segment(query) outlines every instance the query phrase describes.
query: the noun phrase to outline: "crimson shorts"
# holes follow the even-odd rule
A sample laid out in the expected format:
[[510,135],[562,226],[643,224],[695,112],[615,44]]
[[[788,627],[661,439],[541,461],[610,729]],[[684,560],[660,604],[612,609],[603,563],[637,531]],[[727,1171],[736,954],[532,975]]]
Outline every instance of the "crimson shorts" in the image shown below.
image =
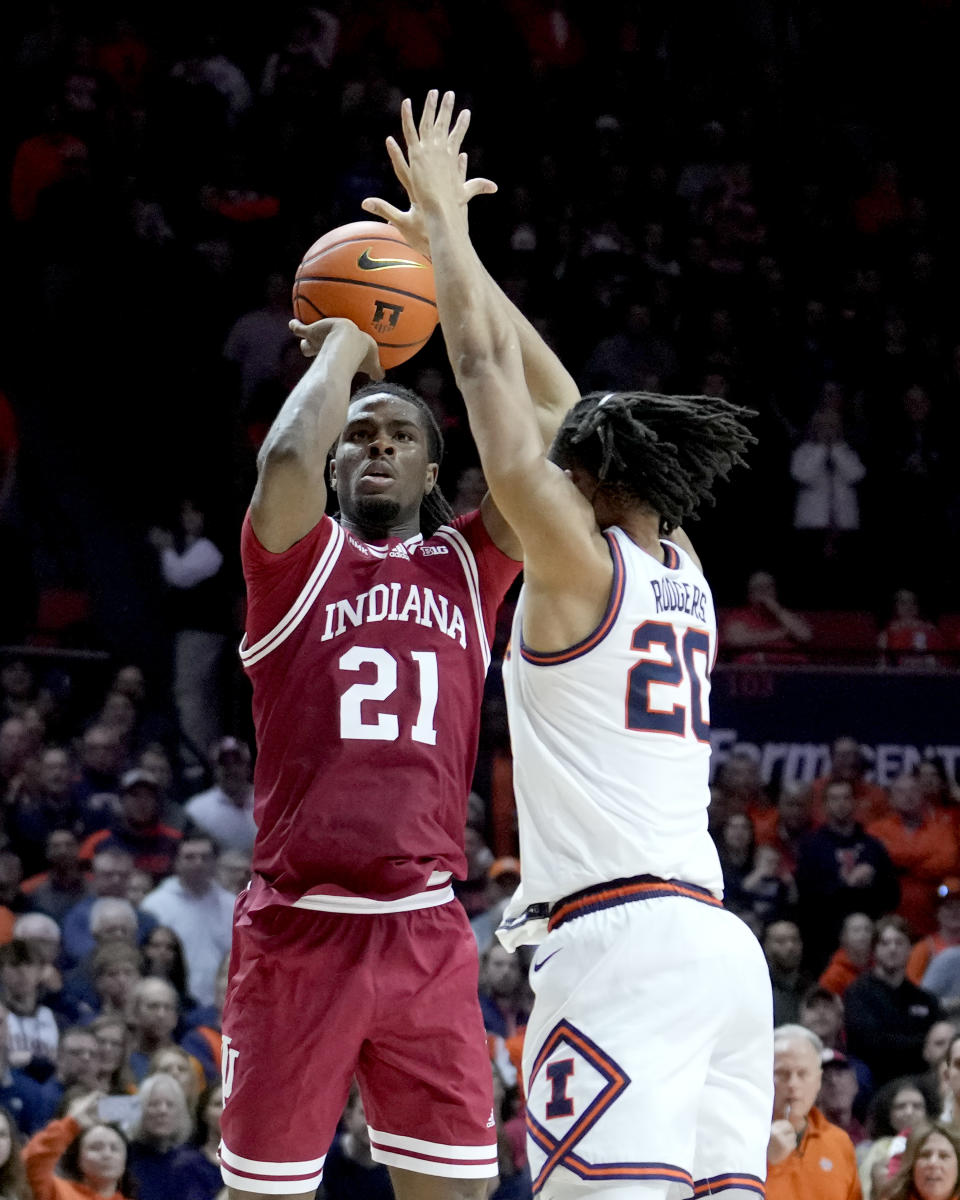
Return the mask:
[[458,902],[399,913],[343,915],[274,906],[247,913],[244,893],[238,901],[223,1026],[224,1103],[221,1152],[223,1180],[236,1189],[272,1194],[312,1193],[321,1181],[323,1164],[346,1102],[352,1077],[359,1079],[374,1159],[387,1165],[430,1175],[471,1178],[493,1177],[498,1173],[491,1070],[477,994],[477,949],[467,919]]

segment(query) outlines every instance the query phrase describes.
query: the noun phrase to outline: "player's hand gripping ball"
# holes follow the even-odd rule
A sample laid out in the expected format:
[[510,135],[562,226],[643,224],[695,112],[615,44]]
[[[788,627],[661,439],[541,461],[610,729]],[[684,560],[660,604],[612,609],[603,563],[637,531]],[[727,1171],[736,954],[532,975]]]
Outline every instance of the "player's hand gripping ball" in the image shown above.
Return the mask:
[[378,345],[381,364],[385,369],[396,366],[410,358],[426,343],[438,321],[432,264],[426,256],[409,246],[395,227],[380,221],[361,221],[341,226],[325,234],[308,249],[297,270],[293,290],[293,315],[307,325],[327,317],[346,317],[372,336]]

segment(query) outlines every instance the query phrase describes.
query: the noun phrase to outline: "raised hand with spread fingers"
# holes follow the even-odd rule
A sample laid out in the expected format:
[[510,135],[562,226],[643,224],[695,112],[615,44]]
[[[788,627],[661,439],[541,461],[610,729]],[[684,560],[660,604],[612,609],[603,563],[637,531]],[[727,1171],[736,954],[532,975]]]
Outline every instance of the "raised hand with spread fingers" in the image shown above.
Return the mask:
[[[362,204],[364,210],[393,224],[404,236],[410,246],[429,256],[429,242],[423,212],[423,200],[417,198],[411,171],[411,165],[397,141],[391,136],[386,141],[387,151],[396,176],[408,196],[410,207],[404,211],[378,197],[366,198]],[[448,128],[444,150],[456,163],[456,180],[452,181],[452,201],[463,208],[464,214],[470,200],[477,196],[493,194],[498,190],[496,183],[484,177],[467,179],[468,155],[459,149],[468,128],[470,116],[469,110],[463,110],[454,129],[449,130],[449,114],[452,110],[452,92],[447,118]],[[418,159],[423,148],[423,139],[414,122],[410,100],[404,100],[401,112],[401,117],[408,154],[417,153]],[[427,110],[426,105],[420,127],[432,138],[436,136],[436,127],[441,119],[438,114],[432,130],[424,126]],[[430,93],[434,98],[433,108],[436,112],[436,93]]]

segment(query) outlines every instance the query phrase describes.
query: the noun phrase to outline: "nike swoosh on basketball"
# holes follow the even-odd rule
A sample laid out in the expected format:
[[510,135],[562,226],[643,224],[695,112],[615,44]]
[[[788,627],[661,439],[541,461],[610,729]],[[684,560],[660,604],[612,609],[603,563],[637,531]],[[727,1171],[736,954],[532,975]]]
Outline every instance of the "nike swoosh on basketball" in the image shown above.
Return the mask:
[[553,957],[561,951],[562,947],[561,947],[550,954],[538,963],[534,963],[533,968],[535,973],[539,971]]
[[425,264],[409,260],[395,259],[381,259],[371,257],[369,249],[365,249],[357,260],[357,265],[360,270],[373,271],[403,267],[424,268]]

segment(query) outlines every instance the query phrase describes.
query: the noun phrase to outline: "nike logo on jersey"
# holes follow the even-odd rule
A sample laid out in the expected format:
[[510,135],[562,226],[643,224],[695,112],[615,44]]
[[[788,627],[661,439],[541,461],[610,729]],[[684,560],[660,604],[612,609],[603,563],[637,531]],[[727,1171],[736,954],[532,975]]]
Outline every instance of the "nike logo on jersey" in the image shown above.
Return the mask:
[[425,268],[425,264],[403,259],[373,258],[370,254],[369,249],[365,249],[357,260],[357,265],[360,270],[367,271],[376,271],[402,267]]
[[554,951],[541,961],[533,964],[533,970],[535,973],[542,969],[556,954],[560,953],[562,947]]

